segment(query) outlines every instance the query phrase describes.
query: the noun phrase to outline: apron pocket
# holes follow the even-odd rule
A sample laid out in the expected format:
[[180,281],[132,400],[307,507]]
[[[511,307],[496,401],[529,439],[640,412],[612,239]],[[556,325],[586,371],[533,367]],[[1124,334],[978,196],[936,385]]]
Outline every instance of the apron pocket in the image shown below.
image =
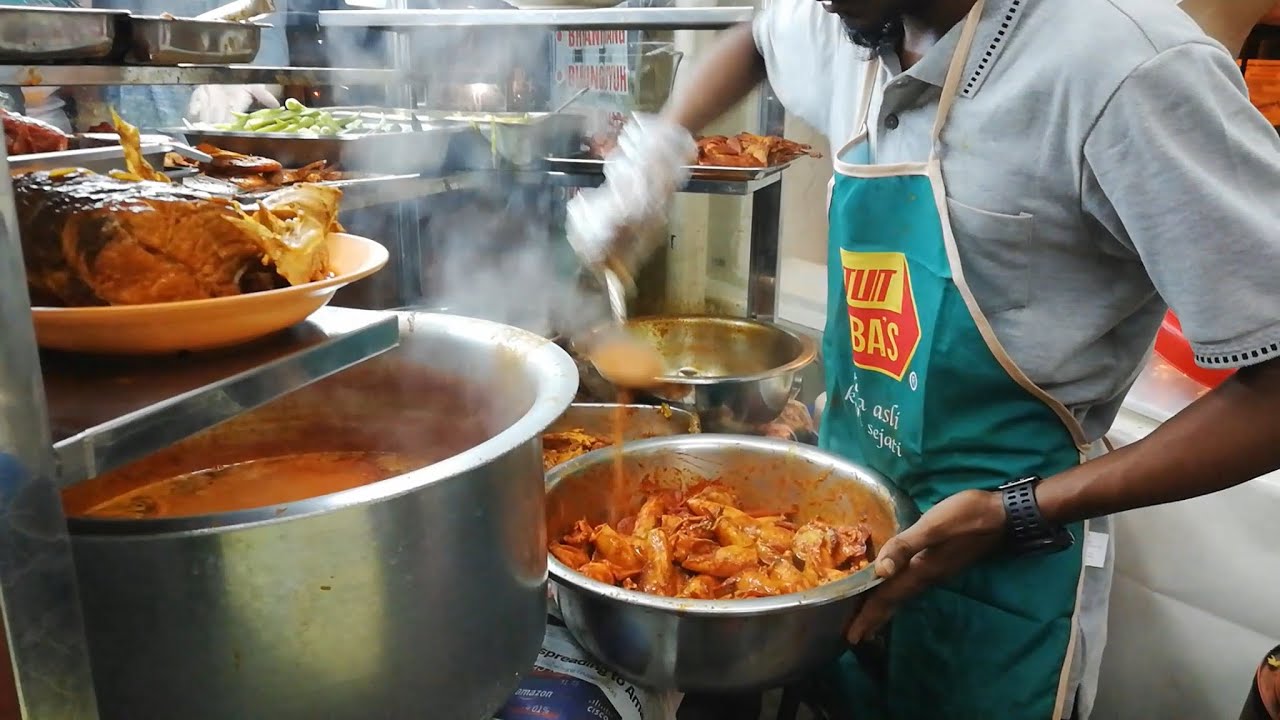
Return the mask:
[[984,314],[989,317],[998,313],[1024,307],[1028,304],[1031,285],[1029,246],[1033,236],[1034,217],[1029,214],[1007,215],[970,207],[947,197],[948,214],[969,291],[973,294]]
[[1069,616],[1046,622],[1013,609],[1000,608],[944,587],[935,587],[901,609],[892,620],[888,698],[894,718],[952,718],[959,720],[1051,720],[1071,628]]

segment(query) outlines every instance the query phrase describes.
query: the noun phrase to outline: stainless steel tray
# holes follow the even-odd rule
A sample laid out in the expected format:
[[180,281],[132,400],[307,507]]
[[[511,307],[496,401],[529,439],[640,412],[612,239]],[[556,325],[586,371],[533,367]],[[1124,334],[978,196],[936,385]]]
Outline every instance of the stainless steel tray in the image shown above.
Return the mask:
[[487,169],[507,164],[518,167],[527,167],[541,163],[547,156],[572,156],[581,152],[586,134],[585,117],[571,113],[504,113],[428,112],[419,116],[466,124],[472,134],[472,139],[462,144],[460,163],[466,169]]
[[[786,163],[760,168],[752,168],[709,166],[688,166],[692,179],[731,181],[751,181],[771,176],[788,168],[795,160]],[[546,157],[545,162],[548,170],[576,174],[603,174],[605,161],[596,158]]]
[[21,63],[40,63],[60,61],[97,61],[118,59],[123,50],[123,24],[128,18],[127,11],[59,8],[14,7],[0,7],[0,62]]
[[575,403],[557,420],[545,432],[562,432],[578,428],[590,434],[602,437],[611,437],[614,432],[616,419],[621,415],[622,423],[622,436],[624,440],[634,440],[655,437],[699,433],[700,429],[698,417],[686,411],[669,407],[638,404],[623,405],[608,403]]
[[256,133],[194,128],[169,129],[167,133],[185,136],[191,146],[206,143],[225,150],[275,159],[287,167],[299,167],[321,160],[344,171],[390,174],[440,174],[446,171],[449,149],[453,138],[466,130],[465,125],[425,125],[421,131],[352,135],[312,136],[283,133]]
[[260,48],[262,30],[266,25],[243,22],[212,21],[133,15],[127,19],[128,48],[124,60],[129,63],[149,65],[206,64],[231,64],[252,62]]
[[[44,153],[17,155],[9,156],[8,161],[11,174],[71,168],[83,168],[104,174],[112,170],[126,170],[122,148],[117,145]],[[164,155],[171,148],[167,145],[158,143],[141,143],[141,150],[144,158],[156,169],[163,169]]]

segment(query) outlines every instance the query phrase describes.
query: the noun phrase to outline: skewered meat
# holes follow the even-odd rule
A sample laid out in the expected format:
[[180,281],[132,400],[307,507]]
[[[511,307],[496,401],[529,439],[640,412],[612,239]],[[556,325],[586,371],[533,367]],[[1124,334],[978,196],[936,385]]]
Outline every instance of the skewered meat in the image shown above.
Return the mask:
[[3,123],[7,155],[12,155],[66,151],[69,145],[69,137],[59,129],[45,122],[0,108],[0,117]]
[[688,494],[662,493],[648,497],[635,515],[619,521],[616,528],[606,523],[594,527],[583,518],[549,550],[553,556],[567,566],[597,581],[659,595],[695,599],[755,598],[799,592],[832,582],[868,566],[872,554],[869,531],[863,526],[833,525],[814,518],[799,527],[784,514],[750,514],[738,508],[738,499],[729,487],[712,483],[693,490]]

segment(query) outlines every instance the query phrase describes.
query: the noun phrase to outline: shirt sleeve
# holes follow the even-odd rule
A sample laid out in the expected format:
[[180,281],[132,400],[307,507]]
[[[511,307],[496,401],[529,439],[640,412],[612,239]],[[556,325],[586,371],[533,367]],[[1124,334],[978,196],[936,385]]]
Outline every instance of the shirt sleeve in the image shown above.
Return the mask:
[[821,82],[831,71],[825,65],[834,55],[828,32],[821,21],[822,6],[813,0],[763,0],[762,6],[753,19],[752,28],[756,46],[765,63],[768,80],[775,94],[789,112],[824,133],[828,130],[831,96],[830,89]]
[[1176,314],[1201,366],[1221,368],[1242,367],[1280,356],[1280,137],[1250,102],[1238,66],[1221,48],[1203,41],[1164,49],[1129,75],[1106,104],[1084,144],[1082,197],[1085,210],[1140,259],[1157,291]]

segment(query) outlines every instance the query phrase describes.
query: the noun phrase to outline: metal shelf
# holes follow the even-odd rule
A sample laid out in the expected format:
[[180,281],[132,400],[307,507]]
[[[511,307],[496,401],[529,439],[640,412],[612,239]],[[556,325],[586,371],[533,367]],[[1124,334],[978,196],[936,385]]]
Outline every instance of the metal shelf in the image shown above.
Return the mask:
[[341,210],[347,211],[408,201],[455,191],[477,189],[487,184],[490,173],[486,171],[474,171],[438,178],[426,178],[414,175],[397,176],[354,180],[342,185],[343,195]]
[[160,358],[103,358],[60,353],[42,353],[41,363],[55,451],[59,464],[59,485],[63,487],[121,466],[278,397],[395,347],[398,343],[398,323],[393,314],[328,306],[297,327],[253,344],[221,351]]
[[[748,196],[773,185],[782,179],[782,171],[759,179],[748,181],[714,180],[696,178],[689,181],[682,191],[686,193]],[[518,173],[522,181],[533,183],[541,182],[546,184],[564,187],[597,187],[604,181],[603,175],[591,173],[570,173],[558,171],[539,171],[531,170]]]
[[490,26],[497,27],[527,26],[592,29],[665,30],[718,30],[751,20],[754,12],[753,7],[715,7],[711,8],[639,8],[488,10],[345,10],[320,12],[319,25],[326,26],[398,29],[424,27]]
[[0,85],[37,86],[186,85],[249,84],[310,85],[385,85],[404,80],[396,71],[383,69],[318,68],[289,68],[240,65],[220,66],[186,65],[158,67],[151,66],[102,65],[0,65]]

